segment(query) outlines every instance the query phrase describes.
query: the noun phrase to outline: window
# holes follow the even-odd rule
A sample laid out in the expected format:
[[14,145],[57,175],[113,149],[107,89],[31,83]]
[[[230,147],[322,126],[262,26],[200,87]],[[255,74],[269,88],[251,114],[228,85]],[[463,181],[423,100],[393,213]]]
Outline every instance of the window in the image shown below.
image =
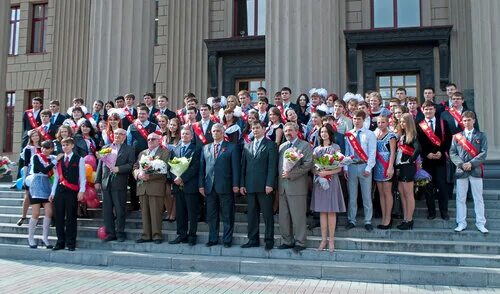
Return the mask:
[[157,45],[158,45],[158,33],[159,15],[159,0],[156,0],[155,3],[155,27],[154,44]]
[[257,88],[262,87],[266,88],[265,87],[265,80],[261,78],[257,78],[253,79],[240,79],[236,80],[235,90],[235,94],[242,90],[247,90],[250,94],[252,101],[256,101],[257,99]]
[[9,50],[8,54],[11,55],[18,55],[19,39],[19,34],[20,12],[20,7],[18,6],[13,6],[15,7],[11,7],[10,28],[10,39]]
[[34,4],[33,7],[32,30],[31,41],[31,53],[40,53],[45,52],[46,48],[46,41],[47,21],[48,17],[47,16],[47,9],[48,5],[46,4]]
[[372,28],[392,28],[413,27],[421,26],[420,15],[420,0],[372,0]]
[[381,95],[383,99],[385,104],[387,105],[389,99],[396,96],[396,90],[399,88],[405,88],[407,92],[407,96],[418,97],[417,93],[419,93],[419,75],[415,73],[397,73],[393,74],[385,74],[377,76],[377,90]]
[[265,35],[266,4],[266,0],[235,0],[234,5],[234,25],[233,36],[250,36]]
[[4,121],[6,128],[5,138],[3,150],[4,153],[9,153],[13,151],[13,140],[14,118],[14,113],[15,99],[16,97],[15,92],[6,92],[5,120]]

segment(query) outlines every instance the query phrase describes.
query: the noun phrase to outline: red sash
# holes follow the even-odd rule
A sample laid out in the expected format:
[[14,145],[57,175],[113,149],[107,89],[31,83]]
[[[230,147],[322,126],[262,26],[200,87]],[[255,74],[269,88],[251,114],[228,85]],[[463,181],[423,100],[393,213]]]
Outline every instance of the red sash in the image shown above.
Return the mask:
[[39,126],[37,120],[36,122],[36,118],[34,116],[33,109],[26,110],[26,114],[28,119],[28,121],[33,129],[35,129]]
[[40,133],[44,139],[45,140],[53,140],[53,139],[48,132],[46,132],[43,126],[40,126],[37,128]]
[[205,136],[204,135],[200,122],[199,122],[192,125],[193,130],[196,135],[201,141],[205,146],[207,144],[207,140]]
[[314,145],[315,134],[314,136],[315,132],[317,137],[318,134],[318,131],[317,126],[316,128],[315,126],[311,132],[309,139],[309,143],[311,146],[312,148]]
[[448,111],[450,114],[455,120],[463,131],[465,127],[462,122],[462,116],[457,110],[452,107],[453,108],[449,108]]
[[304,140],[305,140],[305,137],[303,133],[304,132],[298,131],[297,135],[299,139]]
[[275,106],[280,110],[281,121],[282,119],[283,123],[286,123],[287,122],[286,115],[284,109],[282,105],[277,105],[279,106]]
[[148,133],[142,124],[137,120],[133,122],[133,124],[144,139],[147,141]]
[[368,157],[364,150],[362,148],[359,141],[356,138],[356,136],[350,132],[346,132],[345,135],[352,147],[355,152],[359,157],[359,158],[365,162],[369,161],[368,160]]
[[[43,153],[39,153],[40,158],[44,161],[47,165],[51,163],[50,162],[48,158]],[[49,174],[47,174],[49,178],[54,174],[53,169],[52,169],[47,173]]]
[[434,145],[440,147],[441,143],[441,141],[435,134],[428,124],[426,120],[422,120],[419,124],[420,127],[424,133]]
[[247,122],[248,116],[243,110],[241,116],[241,117],[243,121],[243,122]]
[[242,135],[245,142],[246,143],[250,143],[251,141],[249,138],[249,134],[247,133],[245,133]]
[[406,145],[400,141],[398,143],[398,147],[405,155],[412,156],[414,153],[415,149],[413,147]]
[[57,169],[59,177],[59,183],[69,189],[73,191],[78,192],[79,190],[79,186],[74,184],[70,183],[65,179],[64,174],[62,171],[62,161],[60,160],[57,165]]
[[311,105],[311,110],[310,108],[311,114],[316,112],[316,108],[318,107]]
[[379,162],[381,163],[384,168],[384,178],[388,178],[387,173],[387,171],[389,166],[389,162],[384,159],[381,154],[377,151],[376,153],[376,157]]
[[[460,133],[456,133],[453,137],[456,141],[467,153],[473,157],[476,157],[479,153],[479,152],[473,144],[469,141]],[[481,162],[480,166],[482,173],[482,177],[484,177],[484,167],[482,163]]]
[[211,114],[210,117],[211,120],[216,123],[220,123],[220,120],[218,116]]
[[85,138],[85,140],[89,142],[90,152],[91,150],[92,154],[95,154],[96,152],[96,147],[93,141],[94,140],[92,140],[89,138]]
[[125,107],[124,111],[125,113],[125,117],[130,121],[128,122],[133,123],[134,119],[133,114],[131,114],[128,108],[129,107]]
[[181,109],[177,110],[177,115],[180,121],[181,125],[185,123],[184,115],[182,111],[182,107]]
[[108,131],[107,134],[108,138],[111,144],[112,143],[114,142],[114,132],[112,131]]

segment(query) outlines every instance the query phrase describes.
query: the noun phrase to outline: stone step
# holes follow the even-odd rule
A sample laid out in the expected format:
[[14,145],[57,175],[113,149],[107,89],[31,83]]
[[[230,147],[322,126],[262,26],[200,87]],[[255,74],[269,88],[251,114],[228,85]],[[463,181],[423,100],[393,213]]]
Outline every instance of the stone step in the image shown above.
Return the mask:
[[173,254],[150,252],[141,253],[90,249],[78,249],[74,252],[65,251],[37,250],[32,250],[24,246],[0,244],[0,257],[4,258],[28,260],[40,260],[60,263],[107,266],[115,265],[136,268],[156,269],[182,271],[219,272],[247,275],[279,275],[341,280],[371,281],[391,283],[424,284],[458,286],[493,287],[500,285],[500,268],[481,268],[462,266],[440,266],[416,265],[408,268],[406,264],[395,264],[377,263],[316,261],[306,260],[222,256],[203,256],[196,254]]
[[[336,248],[341,249],[363,250],[386,251],[409,252],[435,252],[446,253],[450,252],[459,253],[500,254],[500,244],[497,242],[488,242],[488,240],[484,242],[466,241],[419,240],[411,239],[385,239],[369,237],[358,238],[354,237],[335,237]],[[27,234],[28,230],[26,226],[19,227],[13,223],[0,226],[0,233],[21,234]],[[81,238],[96,238],[97,227],[78,227],[78,236]],[[309,236],[305,247],[313,248],[317,248],[321,240],[321,237],[315,236]],[[235,233],[233,236],[233,244],[238,245],[244,244],[248,241],[246,235],[241,233]],[[131,229],[126,231],[128,239],[133,240],[140,238],[142,230],[137,229]],[[176,236],[176,230],[164,230],[163,233],[165,240],[173,240]],[[208,241],[208,232],[198,232],[198,238],[200,243],[204,243]],[[281,241],[280,235],[275,235],[275,244],[279,245]],[[55,229],[51,228],[51,235],[55,235]],[[264,244],[263,238],[261,235],[261,243]],[[41,228],[36,229],[41,232]],[[487,239],[487,236],[482,237]]]

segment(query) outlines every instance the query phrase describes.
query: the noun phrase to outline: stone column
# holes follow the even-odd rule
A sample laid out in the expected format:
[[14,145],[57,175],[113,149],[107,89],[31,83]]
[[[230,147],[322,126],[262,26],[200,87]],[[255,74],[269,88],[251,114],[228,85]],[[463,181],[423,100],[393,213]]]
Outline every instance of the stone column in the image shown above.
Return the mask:
[[345,89],[345,46],[342,32],[345,27],[345,0],[333,1],[313,0],[309,1],[295,0],[274,0],[267,1],[266,24],[266,82],[269,93],[273,93],[284,86],[288,86],[292,89],[294,98],[301,92],[306,92],[313,87],[324,87],[330,92],[339,93]]
[[500,11],[500,1],[494,0],[484,0],[480,1],[474,1],[474,5],[471,5],[471,11],[472,33],[474,92],[475,100],[475,108],[479,118],[479,123],[482,130],[486,132],[489,142],[488,146],[489,148],[488,159],[500,159],[500,103],[498,97],[498,85],[500,85],[500,43],[500,30],[496,29],[500,26],[500,21],[498,17],[498,11]]
[[101,99],[108,100],[120,94],[133,93],[139,96],[146,92],[153,90],[154,17],[155,4],[153,0],[92,0],[90,16],[89,51],[87,96],[88,100],[93,99]]
[[[9,46],[10,26],[10,1],[0,1],[0,112],[4,112],[5,108],[6,98],[6,84],[7,62],[8,50]],[[4,127],[0,127],[0,153],[3,152],[4,143],[5,137],[6,115],[4,114],[0,123]]]

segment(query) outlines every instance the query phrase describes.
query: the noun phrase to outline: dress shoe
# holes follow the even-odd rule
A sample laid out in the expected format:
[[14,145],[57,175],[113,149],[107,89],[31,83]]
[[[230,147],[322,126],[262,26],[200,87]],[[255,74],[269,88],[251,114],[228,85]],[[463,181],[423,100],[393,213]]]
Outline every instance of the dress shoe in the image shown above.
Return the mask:
[[75,251],[75,247],[68,247],[68,251]]
[[103,242],[108,242],[117,240],[118,239],[114,236],[108,235],[104,240],[103,238]]
[[239,247],[244,248],[259,247],[259,244],[257,243],[252,243],[248,242],[248,243],[242,245]]
[[157,239],[153,240],[153,243],[156,244],[161,244],[162,242],[162,240],[160,239]]
[[189,239],[185,238],[178,236],[178,237],[171,241],[169,241],[169,244],[175,244],[186,243],[189,241],[187,240]]
[[477,226],[477,228],[481,233],[486,234],[490,232],[483,226]]
[[64,245],[56,244],[52,249],[53,251],[62,250],[66,247]]
[[26,217],[21,217],[16,224],[19,226],[22,226],[24,223],[28,218]]
[[364,226],[367,231],[373,231],[373,227],[372,224],[365,224]]
[[269,243],[265,245],[265,250],[268,251],[272,250],[274,246],[273,244]]
[[404,221],[398,226],[397,227],[398,229],[403,230],[412,230],[413,228],[413,222],[414,224],[413,220],[409,221]]
[[291,249],[295,247],[293,245],[283,244],[282,244],[278,246],[277,249],[281,249],[279,250],[286,249]]
[[153,242],[152,241],[151,239],[148,240],[144,239],[140,238],[142,239],[138,239],[134,242],[139,243]]
[[214,246],[218,244],[219,243],[214,241],[210,241],[206,243],[206,245],[205,243],[206,247],[210,247]]
[[456,232],[460,232],[466,229],[466,225],[460,224],[453,230]]
[[354,224],[350,222],[348,222],[345,227],[346,230],[349,230],[355,228],[355,224]]
[[297,253],[306,249],[306,247],[299,245],[297,245],[293,247],[293,251]]
[[121,236],[119,237],[117,237],[117,242],[124,242],[125,241],[125,237]]
[[224,242],[223,244],[224,248],[230,248],[232,245],[232,243],[230,242]]
[[450,218],[448,214],[449,213],[442,213],[441,216],[442,219],[445,220],[450,220]]
[[432,220],[436,218],[436,215],[434,214],[428,214],[427,218],[428,220]]
[[35,244],[30,244],[29,240],[28,243],[28,244],[31,249],[37,249],[37,245],[35,241]]

